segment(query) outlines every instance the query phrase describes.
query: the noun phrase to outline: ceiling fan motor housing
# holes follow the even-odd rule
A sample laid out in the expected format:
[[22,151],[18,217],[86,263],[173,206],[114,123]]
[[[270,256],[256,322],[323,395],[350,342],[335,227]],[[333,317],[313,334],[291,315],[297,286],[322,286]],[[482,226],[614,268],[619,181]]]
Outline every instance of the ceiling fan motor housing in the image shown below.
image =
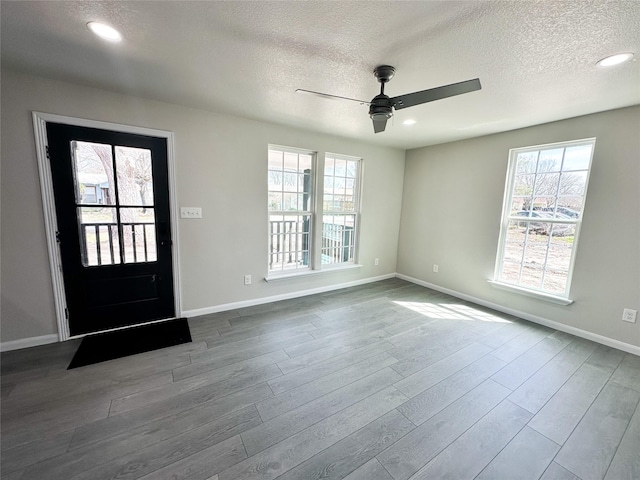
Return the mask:
[[379,94],[371,101],[370,105],[369,114],[372,119],[390,119],[393,115],[393,109],[391,100],[388,96],[383,94]]

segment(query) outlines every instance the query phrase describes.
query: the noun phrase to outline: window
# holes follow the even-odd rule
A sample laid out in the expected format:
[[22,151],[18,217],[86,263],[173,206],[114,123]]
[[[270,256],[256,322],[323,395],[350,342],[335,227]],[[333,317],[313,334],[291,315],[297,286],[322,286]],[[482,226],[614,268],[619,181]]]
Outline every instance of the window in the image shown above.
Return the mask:
[[[355,264],[359,208],[361,159],[326,153],[324,160],[317,158],[314,152],[286,147],[269,146],[268,157],[269,276],[286,276],[300,272],[318,270],[324,267]],[[317,161],[319,170],[324,175],[315,175]]]
[[86,185],[85,187],[84,185],[84,195],[83,202],[86,203],[97,203],[97,199],[96,188],[95,186]]
[[494,281],[499,284],[512,286],[518,289],[551,297],[568,299],[573,266],[582,217],[595,139],[582,140],[535,147],[512,149],[510,153],[501,229]]
[[137,263],[157,262],[156,223],[153,189],[153,178],[151,149],[78,141],[72,141],[71,146],[72,151],[75,193],[82,262],[85,267]]
[[324,167],[323,220],[321,258],[322,264],[354,263],[357,219],[359,208],[359,171],[360,159],[336,156],[328,154],[325,158]]
[[269,222],[269,273],[308,270],[311,266],[311,230],[313,223],[313,166],[316,157],[313,152],[289,149],[285,150],[275,147],[270,147],[268,153],[268,200]]

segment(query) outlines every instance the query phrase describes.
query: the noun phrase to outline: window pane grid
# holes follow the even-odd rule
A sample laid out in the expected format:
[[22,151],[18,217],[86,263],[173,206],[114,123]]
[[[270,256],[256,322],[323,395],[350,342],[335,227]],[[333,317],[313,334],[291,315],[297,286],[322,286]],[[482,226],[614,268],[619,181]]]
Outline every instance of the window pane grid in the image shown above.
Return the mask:
[[496,280],[538,292],[564,296],[568,296],[569,282],[575,252],[573,248],[581,221],[594,140],[589,140],[582,142],[571,142],[537,150],[513,150],[509,165],[510,187],[503,211],[504,226],[500,237],[500,247],[496,269]]
[[322,238],[321,253],[321,261],[323,265],[350,263],[355,262],[355,253],[357,218],[359,207],[359,197],[358,193],[359,183],[360,159],[346,158],[328,155],[325,159],[324,177]]
[[357,181],[359,160],[350,160],[327,156],[325,160],[324,181],[323,210],[326,213],[341,212],[356,212],[358,199],[357,190]]
[[355,254],[355,232],[356,214],[343,215],[324,215],[323,220],[323,229],[321,253],[322,255],[322,264],[335,264],[353,262]]
[[153,206],[153,179],[151,151],[146,149],[79,141],[72,141],[71,146],[76,202],[76,209],[81,246],[82,264],[86,267],[112,265],[124,263],[155,262],[157,258],[155,235],[155,212]]
[[270,215],[269,220],[269,269],[272,271],[284,271],[304,269],[308,269],[310,264],[310,256],[309,256],[311,215],[295,215],[287,214],[286,216],[282,215]]
[[313,213],[312,190],[312,153],[276,149],[271,147],[268,152],[268,173],[269,249],[269,257],[268,264],[269,272],[274,273],[309,269],[311,265],[311,230]]
[[[313,153],[278,147],[269,147],[267,172],[268,177],[269,249],[269,273],[281,273],[312,269],[314,257],[322,265],[355,262],[356,246],[356,227],[358,222],[359,200],[358,195],[360,168],[360,159],[331,155],[325,156],[320,183],[322,194],[317,196],[313,191]],[[315,205],[321,206],[323,212],[322,223],[318,222],[319,231],[313,232]],[[315,255],[313,245],[314,237],[318,243]]]
[[[554,225],[550,223],[540,224],[528,221],[517,221],[511,223],[504,245],[503,262],[505,264],[500,279],[506,281],[545,291],[543,284],[557,292],[561,285],[564,291],[568,269],[572,253],[573,238],[572,231],[566,223],[558,223]],[[515,270],[517,265],[517,275]],[[507,272],[505,276],[505,267]]]

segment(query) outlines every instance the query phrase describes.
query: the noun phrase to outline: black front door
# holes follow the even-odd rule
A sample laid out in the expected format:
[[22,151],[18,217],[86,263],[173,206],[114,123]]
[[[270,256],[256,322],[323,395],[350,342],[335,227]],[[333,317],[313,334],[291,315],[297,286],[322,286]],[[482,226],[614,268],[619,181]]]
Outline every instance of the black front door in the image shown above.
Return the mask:
[[70,332],[71,336],[175,317],[166,139],[47,122],[48,149],[51,167],[58,228],[57,234],[60,248]]

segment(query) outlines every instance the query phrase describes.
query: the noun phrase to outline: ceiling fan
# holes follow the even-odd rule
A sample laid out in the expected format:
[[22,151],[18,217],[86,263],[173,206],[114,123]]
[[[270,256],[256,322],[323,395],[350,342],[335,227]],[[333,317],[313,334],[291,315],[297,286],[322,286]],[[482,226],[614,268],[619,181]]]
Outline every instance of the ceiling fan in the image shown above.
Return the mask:
[[373,73],[381,85],[380,94],[374,97],[370,102],[301,89],[296,89],[297,93],[309,94],[326,98],[353,101],[365,105],[369,105],[369,115],[373,121],[374,133],[379,133],[385,130],[387,120],[393,116],[393,111],[445,98],[482,89],[478,78],[470,80],[398,96],[391,98],[384,94],[385,84],[391,80],[395,73],[395,68],[388,65],[376,66]]

